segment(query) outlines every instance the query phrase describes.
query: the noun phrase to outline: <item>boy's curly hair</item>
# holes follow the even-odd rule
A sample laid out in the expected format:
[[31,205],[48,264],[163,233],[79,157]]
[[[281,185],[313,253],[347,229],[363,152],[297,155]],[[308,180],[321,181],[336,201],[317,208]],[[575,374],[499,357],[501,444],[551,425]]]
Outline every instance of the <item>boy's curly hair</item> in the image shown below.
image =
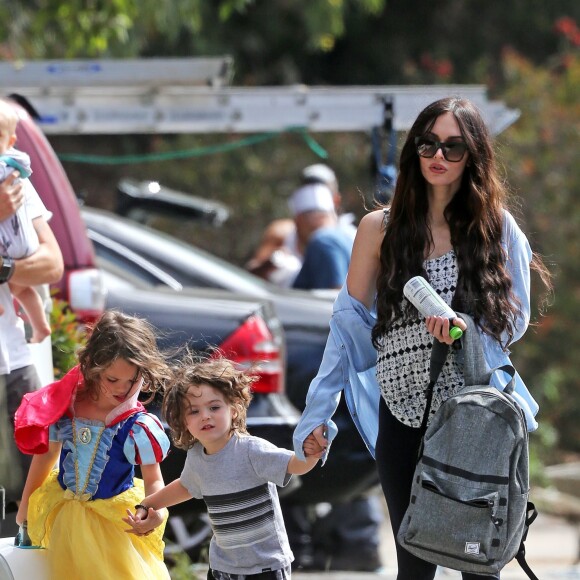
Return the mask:
[[190,405],[187,394],[190,387],[205,384],[211,386],[222,394],[225,400],[234,410],[231,428],[232,432],[247,433],[246,420],[247,409],[252,398],[251,387],[256,378],[244,372],[237,369],[231,361],[225,358],[204,358],[188,352],[171,366],[171,376],[167,382],[163,400],[163,415],[170,428],[174,445],[178,448],[186,450],[191,448],[197,440],[189,432],[186,425],[186,414]]

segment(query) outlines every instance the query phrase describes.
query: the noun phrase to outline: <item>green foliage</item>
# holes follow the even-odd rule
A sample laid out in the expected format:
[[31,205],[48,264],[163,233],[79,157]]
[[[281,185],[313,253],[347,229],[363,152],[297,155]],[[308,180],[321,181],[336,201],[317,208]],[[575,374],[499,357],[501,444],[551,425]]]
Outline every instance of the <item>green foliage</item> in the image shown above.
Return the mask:
[[55,379],[61,379],[71,368],[77,364],[76,354],[79,347],[83,345],[85,341],[85,335],[80,326],[77,317],[68,307],[68,303],[53,296],[52,301],[52,309],[50,315],[52,353]]
[[381,84],[451,82],[484,82],[497,87],[503,83],[501,59],[507,45],[527,55],[536,63],[545,63],[546,57],[567,44],[578,46],[580,36],[574,26],[580,18],[580,4],[575,0],[536,0],[487,3],[483,9],[480,3],[457,0],[447,0],[435,11],[428,4],[398,0],[216,0],[210,3],[199,0],[112,0],[108,2],[101,0],[47,0],[41,3],[31,0],[4,0],[0,6],[0,58],[13,61],[39,58],[124,58],[140,56],[179,56],[231,54],[236,64],[236,83],[242,85],[303,83],[314,84]]
[[514,346],[516,366],[533,390],[541,405],[540,421],[557,427],[560,447],[572,451],[580,451],[580,377],[578,373],[577,353],[580,346],[580,334],[576,322],[580,315],[580,264],[577,257],[580,246],[580,167],[578,163],[578,129],[580,125],[580,57],[577,47],[568,42],[550,61],[548,66],[540,67],[514,51],[505,51],[504,64],[507,87],[504,97],[510,105],[521,109],[521,118],[502,138],[502,156],[507,169],[510,183],[515,186],[522,200],[521,206],[526,230],[535,249],[542,253],[555,276],[553,303],[534,331],[528,333],[522,343]]
[[[39,58],[85,58],[109,56],[122,57],[136,56],[148,52],[148,48],[161,42],[165,44],[166,54],[177,49],[184,37],[193,40],[202,30],[210,32],[215,23],[219,26],[253,11],[264,9],[264,3],[253,0],[223,0],[209,3],[202,0],[181,0],[178,4],[173,0],[92,0],[88,1],[74,0],[46,0],[39,9],[34,0],[5,0],[0,7],[0,38],[6,39],[0,50],[6,59],[13,60]],[[299,15],[308,39],[307,44],[315,50],[327,51],[333,49],[336,39],[345,33],[345,18],[350,8],[355,7],[367,13],[378,13],[386,0],[322,0],[316,1],[302,0],[291,3],[274,3],[268,0],[268,4],[279,4],[275,9],[280,19],[287,13]],[[213,49],[228,52],[228,45]]]
[[549,421],[542,421],[537,431],[530,434],[529,444],[530,479],[533,485],[545,487],[549,482],[544,470],[544,465],[559,461],[554,455],[554,451],[558,443],[558,433],[556,428]]
[[[20,59],[49,58],[129,57],[138,55],[148,43],[162,36],[169,42],[173,42],[183,32],[198,33],[202,24],[202,0],[181,0],[178,5],[172,0],[107,0],[92,0],[88,1],[74,0],[46,0],[39,9],[33,0],[5,0],[0,6],[0,38],[6,39],[1,48],[5,58],[16,61]],[[222,1],[219,5],[240,5],[241,2]]]
[[[224,0],[208,3],[198,0],[180,0],[178,5],[172,0],[145,0],[139,3],[132,0],[91,0],[87,2],[79,0],[45,0],[40,10],[34,0],[5,0],[0,7],[0,38],[6,39],[0,47],[0,54],[10,60],[41,58],[90,58],[106,56],[127,57],[146,53],[151,45],[164,43],[168,52],[182,41],[183,35],[197,36],[202,29],[211,30],[212,26],[232,20],[236,16],[245,15],[250,8],[257,8],[260,3],[253,0]],[[309,44],[319,50],[331,50],[337,37],[343,36],[345,28],[345,15],[350,4],[374,14],[384,6],[385,0],[354,0],[350,2],[339,0],[304,0],[278,10],[281,17],[285,11],[303,13]]]
[[219,6],[219,16],[222,21],[225,21],[232,17],[232,15],[236,12],[244,13],[247,7],[255,1],[253,0],[230,0],[228,1],[222,1]]
[[[209,3],[202,0],[109,0],[45,0],[4,0],[0,5],[0,58],[6,59],[159,56],[180,56],[230,54],[234,57],[237,86],[295,83],[353,85],[412,83],[473,82],[488,84],[492,94],[521,110],[521,119],[499,141],[508,180],[522,199],[520,215],[533,246],[543,254],[555,274],[555,300],[547,315],[514,348],[514,362],[542,405],[540,421],[550,435],[536,437],[538,458],[546,458],[556,438],[549,426],[557,428],[560,446],[580,451],[580,379],[575,358],[580,342],[577,326],[580,300],[580,165],[577,161],[580,118],[580,65],[578,61],[580,4],[577,0],[508,0],[483,4],[461,0],[444,0],[435,11],[429,3],[403,0],[217,0]],[[86,190],[89,205],[112,208],[115,183],[122,176],[157,179],[166,185],[227,203],[235,210],[226,231],[154,223],[235,263],[243,264],[270,219],[287,215],[286,199],[296,185],[296,177],[303,165],[319,161],[296,135],[285,135],[272,142],[210,158],[103,169],[70,165],[66,168],[77,191]],[[361,216],[371,187],[369,169],[370,147],[367,135],[334,134],[315,137],[329,153],[328,163],[338,171],[345,208]],[[224,136],[138,136],[81,138],[51,137],[58,152],[72,151],[119,155],[170,151],[223,143]],[[68,350],[57,350],[73,357],[75,338],[68,336],[57,339],[69,343]],[[64,369],[74,362],[58,363]]]
[[171,580],[202,580],[201,576],[197,574],[191,561],[191,560],[185,552],[179,552],[171,555],[166,561],[169,567]]
[[92,57],[105,54],[114,46],[120,46],[127,42],[129,29],[137,12],[133,2],[122,0],[113,0],[106,2],[95,0],[84,2],[77,0],[64,3],[59,0],[46,0],[39,9],[37,3],[30,0],[5,0],[0,9],[0,37],[7,39],[3,47],[6,58],[13,60],[36,58],[69,58]]

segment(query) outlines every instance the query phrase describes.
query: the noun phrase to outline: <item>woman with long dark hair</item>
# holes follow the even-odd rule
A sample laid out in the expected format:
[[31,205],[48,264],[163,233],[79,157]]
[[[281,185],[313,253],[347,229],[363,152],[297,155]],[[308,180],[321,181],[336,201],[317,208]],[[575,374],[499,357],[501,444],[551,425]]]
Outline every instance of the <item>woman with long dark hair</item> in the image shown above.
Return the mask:
[[[432,102],[419,115],[408,134],[401,152],[398,179],[390,206],[368,213],[359,224],[346,284],[337,298],[331,323],[331,332],[319,373],[310,386],[307,405],[294,437],[296,453],[301,453],[304,439],[312,432],[323,447],[328,447],[337,431],[331,418],[343,390],[353,418],[376,461],[395,536],[407,507],[421,436],[420,427],[426,405],[425,388],[429,381],[430,352],[434,339],[451,345],[450,324],[466,329],[464,320],[432,316],[423,319],[403,295],[403,286],[413,276],[422,275],[454,310],[472,315],[480,334],[488,366],[493,369],[509,362],[509,346],[524,334],[530,319],[530,269],[535,269],[549,290],[551,278],[540,258],[533,253],[526,238],[506,208],[507,190],[497,171],[491,139],[478,109],[468,100],[452,97]],[[462,367],[452,348],[433,393],[431,417],[442,403],[464,386]],[[397,545],[398,580],[432,580],[437,567],[416,557]],[[530,431],[538,427],[534,417],[539,407],[517,375],[515,397],[524,411]],[[493,376],[497,388],[503,388],[500,377]],[[464,580],[482,577],[464,573]]]

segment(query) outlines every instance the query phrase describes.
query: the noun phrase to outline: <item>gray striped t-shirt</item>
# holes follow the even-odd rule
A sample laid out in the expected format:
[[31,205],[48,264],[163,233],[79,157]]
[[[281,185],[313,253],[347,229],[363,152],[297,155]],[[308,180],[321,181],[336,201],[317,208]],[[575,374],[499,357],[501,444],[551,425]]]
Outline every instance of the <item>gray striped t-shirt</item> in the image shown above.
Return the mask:
[[279,448],[263,439],[252,436],[234,434],[224,448],[215,454],[207,455],[199,441],[188,453],[180,481],[193,497],[205,500],[214,535],[210,543],[209,560],[211,569],[241,574],[255,574],[288,566],[293,560],[282,515],[276,486],[285,486],[291,477],[287,472],[288,463],[293,454],[290,450]]

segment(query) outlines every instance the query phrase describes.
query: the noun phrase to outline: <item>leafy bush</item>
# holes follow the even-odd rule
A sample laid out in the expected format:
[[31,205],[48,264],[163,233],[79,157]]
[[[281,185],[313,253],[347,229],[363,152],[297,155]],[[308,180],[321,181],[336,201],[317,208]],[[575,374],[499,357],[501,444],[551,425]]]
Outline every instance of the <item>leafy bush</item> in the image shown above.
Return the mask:
[[53,296],[52,301],[52,309],[50,315],[52,353],[55,379],[61,379],[77,362],[76,354],[80,346],[85,344],[86,338],[85,334],[76,315],[71,311],[67,302]]

